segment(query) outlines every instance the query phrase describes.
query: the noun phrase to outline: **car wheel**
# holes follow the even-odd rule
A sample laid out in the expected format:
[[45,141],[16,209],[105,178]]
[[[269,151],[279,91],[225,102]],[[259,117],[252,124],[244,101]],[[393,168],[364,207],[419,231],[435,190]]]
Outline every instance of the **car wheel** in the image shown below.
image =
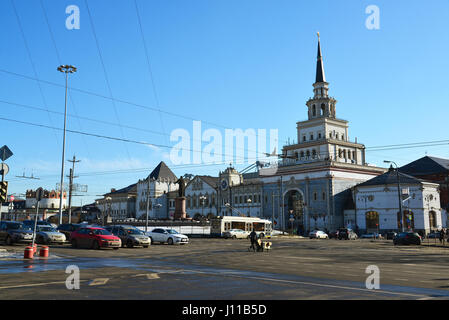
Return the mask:
[[12,245],[12,240],[10,236],[7,236],[6,240],[5,241],[6,244],[8,245]]
[[133,242],[130,240],[128,240],[126,245],[127,245],[128,248],[132,248],[133,246]]
[[169,245],[173,245],[173,243],[174,243],[172,238],[169,238],[167,241],[167,242]]
[[77,241],[74,239],[72,239],[71,242],[71,244],[73,248],[77,248],[78,246]]
[[152,237],[148,237],[150,238],[150,244],[153,244],[153,240]]
[[236,239],[237,238],[235,234],[234,236],[233,234],[232,239]]
[[147,248],[150,246],[146,245],[142,247]]
[[119,247],[115,247],[112,249],[117,250],[119,249]]

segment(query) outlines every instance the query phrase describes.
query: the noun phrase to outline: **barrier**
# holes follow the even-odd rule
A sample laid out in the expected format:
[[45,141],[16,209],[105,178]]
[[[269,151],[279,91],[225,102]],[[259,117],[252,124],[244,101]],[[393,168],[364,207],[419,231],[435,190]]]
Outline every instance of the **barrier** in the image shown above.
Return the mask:
[[33,252],[33,247],[32,247],[29,246],[25,248],[24,253],[24,258],[27,259],[33,259],[34,251]]
[[49,247],[47,246],[42,246],[39,253],[40,257],[48,257],[49,255]]

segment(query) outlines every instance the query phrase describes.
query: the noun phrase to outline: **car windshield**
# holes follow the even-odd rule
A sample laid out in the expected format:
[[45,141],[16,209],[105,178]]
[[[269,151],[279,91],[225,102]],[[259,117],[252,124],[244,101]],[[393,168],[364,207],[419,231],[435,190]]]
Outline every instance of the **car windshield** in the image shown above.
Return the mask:
[[126,229],[126,233],[133,235],[139,235],[144,234],[144,232],[138,229]]
[[57,232],[57,230],[49,226],[37,226],[37,230],[41,232]]
[[93,231],[95,235],[112,235],[109,231],[102,229],[94,229]]
[[178,234],[178,232],[176,230],[170,229],[165,230],[170,234]]

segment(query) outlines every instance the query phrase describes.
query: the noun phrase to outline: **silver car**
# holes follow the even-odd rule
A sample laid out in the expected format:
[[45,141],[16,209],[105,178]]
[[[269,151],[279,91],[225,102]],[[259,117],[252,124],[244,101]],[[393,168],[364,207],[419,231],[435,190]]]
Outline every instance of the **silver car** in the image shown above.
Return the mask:
[[116,225],[110,226],[104,228],[109,231],[116,236],[120,238],[122,242],[122,246],[126,246],[130,248],[137,246],[141,246],[147,249],[151,244],[151,240],[149,236],[145,235],[145,233],[137,228],[132,226],[122,225]]
[[37,225],[36,228],[36,243],[43,244],[55,244],[53,243],[64,244],[66,241],[66,237],[65,235],[54,228],[50,226],[46,225]]

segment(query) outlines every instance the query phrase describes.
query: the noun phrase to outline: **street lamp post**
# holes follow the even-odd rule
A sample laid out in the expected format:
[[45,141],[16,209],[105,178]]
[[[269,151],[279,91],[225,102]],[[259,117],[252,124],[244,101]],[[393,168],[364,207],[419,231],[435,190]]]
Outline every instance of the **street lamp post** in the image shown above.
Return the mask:
[[57,70],[63,73],[65,73],[65,102],[64,121],[63,138],[62,161],[61,171],[60,188],[60,194],[59,217],[59,223],[62,224],[62,214],[63,194],[64,169],[65,148],[66,132],[67,110],[67,102],[68,80],[68,75],[69,73],[73,73],[77,71],[77,68],[73,66],[69,65],[62,65],[57,68]]
[[403,233],[404,231],[403,215],[402,204],[402,200],[400,190],[400,183],[399,170],[397,164],[393,161],[384,160],[384,163],[391,163],[395,165],[396,166],[397,184],[398,193],[399,207],[400,217],[401,229]]
[[252,201],[249,197],[247,200],[248,206],[248,217],[252,216],[250,214],[250,205]]
[[208,198],[205,196],[200,196],[199,199],[201,200],[202,206],[202,218],[204,215],[204,201]]

